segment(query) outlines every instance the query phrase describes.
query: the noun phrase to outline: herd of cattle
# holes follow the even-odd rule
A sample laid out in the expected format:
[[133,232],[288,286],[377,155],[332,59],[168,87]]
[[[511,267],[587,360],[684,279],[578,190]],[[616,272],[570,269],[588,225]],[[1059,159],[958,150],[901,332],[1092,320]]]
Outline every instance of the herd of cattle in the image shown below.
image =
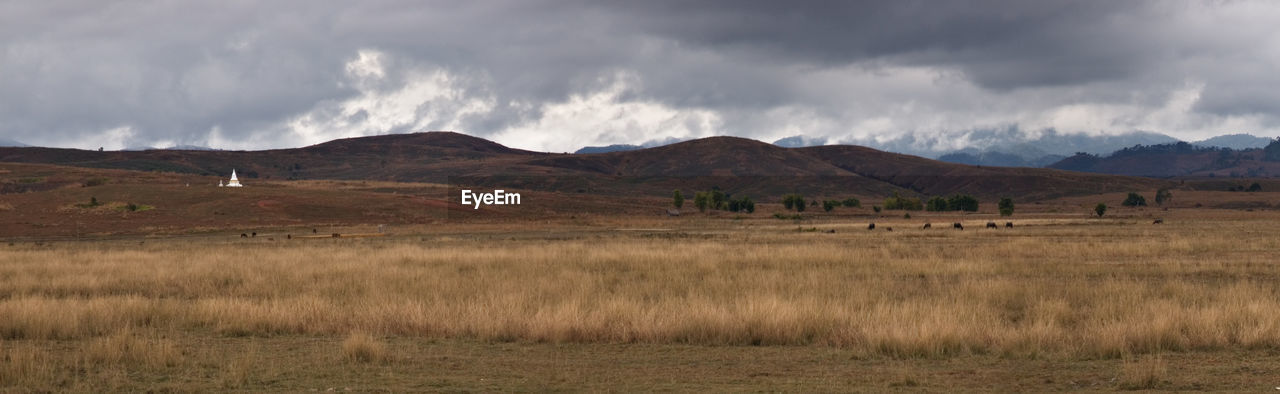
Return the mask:
[[[951,228],[962,230],[964,229],[963,225],[958,222],[954,222]],[[986,228],[999,228],[999,226],[994,222],[986,222]],[[922,229],[932,229],[932,224],[927,222],[923,225]],[[1014,228],[1013,222],[1006,222],[1004,225],[1005,228]],[[867,229],[870,230],[875,230],[876,228],[875,223],[869,223]],[[893,227],[883,227],[887,231],[893,231]]]
[[[964,230],[964,226],[960,222],[956,222],[952,224],[952,229]],[[987,228],[999,228],[996,222],[988,221],[985,226]],[[932,224],[928,222],[925,222],[921,229],[932,229]],[[869,223],[866,230],[876,230],[876,224],[874,223]],[[1007,228],[1013,228],[1014,226],[1013,222],[1005,222],[1004,227]],[[1155,219],[1152,224],[1163,224],[1163,219]],[[893,227],[883,227],[887,231],[893,231]]]

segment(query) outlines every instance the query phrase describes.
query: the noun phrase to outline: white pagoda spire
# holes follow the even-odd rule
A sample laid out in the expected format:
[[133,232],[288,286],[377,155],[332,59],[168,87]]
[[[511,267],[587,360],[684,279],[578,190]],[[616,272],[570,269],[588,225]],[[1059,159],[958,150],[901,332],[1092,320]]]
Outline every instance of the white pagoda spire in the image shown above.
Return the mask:
[[235,170],[233,169],[230,180],[228,182],[225,186],[228,187],[241,187],[243,186],[238,180]]

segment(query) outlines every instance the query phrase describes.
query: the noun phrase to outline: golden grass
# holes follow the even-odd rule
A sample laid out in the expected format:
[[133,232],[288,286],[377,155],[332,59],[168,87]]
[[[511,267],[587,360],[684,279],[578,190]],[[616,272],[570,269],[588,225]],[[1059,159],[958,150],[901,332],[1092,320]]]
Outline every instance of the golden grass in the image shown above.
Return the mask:
[[0,317],[0,339],[19,340],[114,338],[126,344],[102,343],[134,362],[147,363],[118,332],[131,328],[144,332],[208,329],[225,336],[330,335],[364,332],[369,335],[565,343],[641,343],[719,345],[824,345],[863,354],[913,358],[984,354],[1014,357],[1062,356],[1104,359],[1170,351],[1271,348],[1280,345],[1280,274],[1280,243],[1272,235],[1280,226],[1271,221],[1190,223],[1159,226],[1040,226],[994,231],[907,230],[894,232],[797,233],[789,230],[688,231],[679,233],[586,235],[570,240],[486,241],[460,237],[435,241],[413,238],[258,243],[227,241],[152,241],[145,243],[75,243],[53,248],[11,247],[0,251]]
[[344,357],[350,360],[360,362],[382,362],[388,360],[387,350],[384,344],[377,339],[367,333],[358,331],[349,335],[342,343],[342,350]]

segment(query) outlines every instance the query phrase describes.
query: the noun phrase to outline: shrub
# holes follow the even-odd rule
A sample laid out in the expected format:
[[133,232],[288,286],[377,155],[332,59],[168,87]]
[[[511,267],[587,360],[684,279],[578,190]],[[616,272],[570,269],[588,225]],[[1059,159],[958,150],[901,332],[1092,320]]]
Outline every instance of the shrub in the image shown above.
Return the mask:
[[797,212],[802,212],[805,210],[806,206],[805,200],[797,194],[796,198],[797,198],[795,202],[795,208]]
[[822,202],[822,206],[824,210],[824,211],[829,212],[833,210],[838,203],[837,201],[829,200],[825,200]]
[[910,213],[904,213],[903,218],[906,219],[911,219],[911,217]]
[[1249,192],[1257,192],[1262,190],[1262,188],[1260,184],[1256,182],[1251,184],[1247,190]]
[[1006,197],[1000,199],[998,203],[998,209],[1001,216],[1011,216],[1014,211],[1014,204],[1011,198]]
[[883,210],[882,209],[880,206],[874,206],[872,207],[874,212],[879,213]]
[[673,193],[673,203],[674,207],[678,209],[682,208],[684,201],[684,197],[680,190],[676,189]]
[[1103,203],[1099,203],[1095,206],[1094,210],[1098,217],[1102,217],[1105,213],[1107,209],[1107,206]]
[[100,186],[106,184],[108,180],[107,178],[93,178],[83,182],[82,185],[84,187],[91,187]]
[[1130,192],[1126,198],[1122,203],[1123,206],[1132,207],[1142,206],[1146,206],[1147,204],[1144,197],[1139,194],[1135,192]]
[[854,198],[850,197],[852,198],[847,198],[841,202],[844,207],[860,207],[860,201],[856,198]]

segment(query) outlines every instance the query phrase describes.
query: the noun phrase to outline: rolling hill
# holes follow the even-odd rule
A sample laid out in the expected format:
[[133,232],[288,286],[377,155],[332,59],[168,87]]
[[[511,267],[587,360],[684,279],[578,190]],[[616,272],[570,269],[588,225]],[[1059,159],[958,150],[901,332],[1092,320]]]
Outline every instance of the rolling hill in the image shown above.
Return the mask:
[[463,184],[580,193],[665,196],[674,188],[695,189],[718,187],[728,191],[767,197],[796,192],[818,195],[858,195],[876,198],[896,192],[908,195],[938,195],[962,192],[987,197],[1012,195],[1026,200],[1156,187],[1161,181],[1143,178],[1077,173],[1048,169],[987,167],[948,163],[857,146],[836,145],[788,148],[737,137],[713,137],[638,150],[579,155],[557,154],[518,150],[479,138],[451,132],[428,132],[342,139],[301,148],[258,151],[197,151],[163,150],[105,152],[47,148],[0,148],[0,162],[40,163],[82,167],[167,172],[182,174],[226,176],[234,168],[250,183],[256,180],[364,180]]

